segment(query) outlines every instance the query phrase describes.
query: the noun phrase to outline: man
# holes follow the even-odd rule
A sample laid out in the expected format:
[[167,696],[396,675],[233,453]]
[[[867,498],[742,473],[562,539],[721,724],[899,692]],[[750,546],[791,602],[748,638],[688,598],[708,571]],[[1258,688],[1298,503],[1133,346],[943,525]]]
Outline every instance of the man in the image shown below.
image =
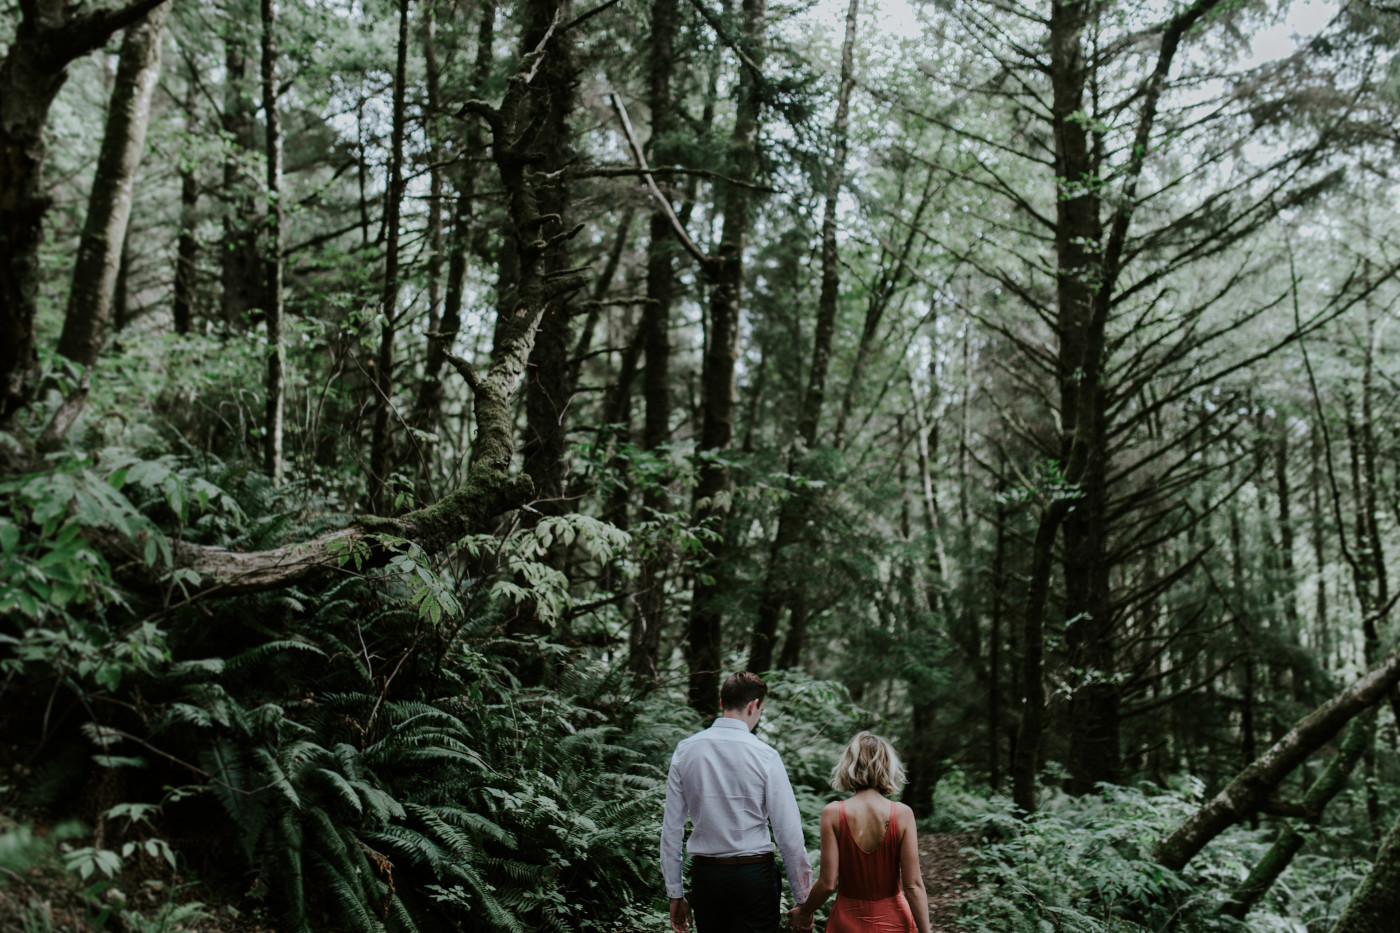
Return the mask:
[[[729,933],[734,930],[772,933],[780,928],[781,882],[774,858],[774,837],[781,852],[793,895],[798,904],[806,900],[811,884],[811,870],[796,801],[782,760],[774,748],[752,735],[762,713],[767,686],[758,675],[746,671],[733,674],[721,688],[722,715],[709,728],[680,742],[670,764],[660,847],[662,869],[670,902],[671,927],[675,933],[689,933],[693,913],[700,933]],[[686,899],[682,876],[681,844],[688,813],[693,827],[687,846],[692,862],[691,900]]]

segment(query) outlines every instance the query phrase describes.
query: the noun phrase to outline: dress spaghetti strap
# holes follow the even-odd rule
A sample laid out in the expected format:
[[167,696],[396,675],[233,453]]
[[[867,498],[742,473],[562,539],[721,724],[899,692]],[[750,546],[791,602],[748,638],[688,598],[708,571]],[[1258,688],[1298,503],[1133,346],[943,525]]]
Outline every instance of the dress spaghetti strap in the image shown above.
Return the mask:
[[892,800],[883,836],[872,850],[864,850],[854,839],[844,801],[839,804],[839,873],[837,897],[827,928],[827,933],[912,933],[916,929],[911,911],[900,887],[900,841],[895,805]]

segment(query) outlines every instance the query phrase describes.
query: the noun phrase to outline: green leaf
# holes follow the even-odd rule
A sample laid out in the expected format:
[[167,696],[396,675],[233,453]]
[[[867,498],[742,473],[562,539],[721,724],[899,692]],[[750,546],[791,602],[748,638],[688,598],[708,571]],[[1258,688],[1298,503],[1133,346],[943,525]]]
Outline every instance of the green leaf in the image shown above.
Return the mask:
[[137,757],[97,754],[93,756],[93,760],[100,766],[114,769],[122,767],[145,768],[148,764],[143,758]]
[[116,691],[122,678],[122,667],[114,662],[101,665],[96,671],[94,677],[98,684],[110,691]]
[[171,508],[182,521],[187,518],[187,511],[186,492],[183,484],[177,475],[169,473],[162,482],[162,488],[167,502]]

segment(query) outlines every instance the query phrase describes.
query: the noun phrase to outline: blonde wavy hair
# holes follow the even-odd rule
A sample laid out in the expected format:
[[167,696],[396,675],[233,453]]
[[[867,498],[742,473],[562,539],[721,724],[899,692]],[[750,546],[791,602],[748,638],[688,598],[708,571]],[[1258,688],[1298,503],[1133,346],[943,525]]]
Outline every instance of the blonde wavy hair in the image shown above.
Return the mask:
[[889,742],[869,732],[861,732],[854,737],[842,754],[831,775],[831,785],[835,790],[846,793],[853,793],[873,788],[883,795],[891,796],[901,787],[905,780],[904,768],[896,752]]

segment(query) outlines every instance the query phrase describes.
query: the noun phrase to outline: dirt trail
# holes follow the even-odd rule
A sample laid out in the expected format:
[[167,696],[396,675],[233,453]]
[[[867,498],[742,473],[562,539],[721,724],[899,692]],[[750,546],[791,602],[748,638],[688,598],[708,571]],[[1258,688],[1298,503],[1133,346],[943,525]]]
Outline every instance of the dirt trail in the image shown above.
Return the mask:
[[960,851],[974,844],[974,834],[926,834],[919,838],[920,860],[928,895],[932,933],[951,933],[962,929],[955,920],[960,902],[969,896],[974,884],[961,877],[968,857]]

